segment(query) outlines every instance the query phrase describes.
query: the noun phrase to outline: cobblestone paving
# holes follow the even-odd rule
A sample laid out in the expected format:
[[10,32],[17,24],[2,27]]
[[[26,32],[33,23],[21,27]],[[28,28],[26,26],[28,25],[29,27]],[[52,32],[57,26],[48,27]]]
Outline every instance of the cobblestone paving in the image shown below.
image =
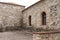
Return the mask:
[[32,40],[33,39],[32,34],[25,32],[19,31],[15,31],[13,32],[4,32],[0,33],[0,40]]

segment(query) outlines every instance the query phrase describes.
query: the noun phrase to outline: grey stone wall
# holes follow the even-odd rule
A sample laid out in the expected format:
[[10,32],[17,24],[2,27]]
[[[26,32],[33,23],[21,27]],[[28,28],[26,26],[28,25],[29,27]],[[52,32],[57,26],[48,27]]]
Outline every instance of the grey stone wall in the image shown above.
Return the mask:
[[[32,18],[31,17],[31,21],[32,27],[36,28],[40,28],[40,29],[45,31],[46,30],[59,30],[60,28],[59,24],[60,26],[60,0],[46,0],[42,1],[27,9],[23,12],[23,22],[24,26],[29,27],[30,27],[29,24],[29,19],[28,18],[30,14]],[[46,12],[46,22],[47,24],[46,25],[42,25],[42,15],[41,17],[42,12]]]
[[16,27],[21,26],[21,22],[20,24],[22,17],[22,10],[26,7],[18,6],[17,6],[5,4],[0,3],[0,27],[4,28],[8,27],[6,28],[11,27]]

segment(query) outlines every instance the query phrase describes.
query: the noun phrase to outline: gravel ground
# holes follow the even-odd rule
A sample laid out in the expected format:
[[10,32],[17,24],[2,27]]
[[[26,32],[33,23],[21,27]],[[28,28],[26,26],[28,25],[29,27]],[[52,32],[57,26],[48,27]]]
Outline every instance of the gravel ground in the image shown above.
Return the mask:
[[30,32],[20,31],[15,31],[11,32],[0,32],[0,40],[33,40],[33,37],[31,33]]

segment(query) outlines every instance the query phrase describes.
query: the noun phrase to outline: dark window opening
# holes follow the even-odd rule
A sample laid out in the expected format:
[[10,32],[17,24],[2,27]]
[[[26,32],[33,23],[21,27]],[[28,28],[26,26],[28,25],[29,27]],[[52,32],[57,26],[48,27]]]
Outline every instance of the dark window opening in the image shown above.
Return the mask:
[[29,26],[31,26],[31,16],[29,16]]
[[46,25],[46,13],[44,11],[42,14],[42,25]]

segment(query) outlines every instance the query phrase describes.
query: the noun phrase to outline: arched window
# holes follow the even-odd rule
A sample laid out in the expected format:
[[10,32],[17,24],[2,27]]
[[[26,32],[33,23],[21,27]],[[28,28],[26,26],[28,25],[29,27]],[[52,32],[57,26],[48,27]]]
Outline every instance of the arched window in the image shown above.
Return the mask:
[[42,25],[46,25],[46,13],[44,11],[42,14]]
[[29,16],[29,26],[31,26],[31,16]]

